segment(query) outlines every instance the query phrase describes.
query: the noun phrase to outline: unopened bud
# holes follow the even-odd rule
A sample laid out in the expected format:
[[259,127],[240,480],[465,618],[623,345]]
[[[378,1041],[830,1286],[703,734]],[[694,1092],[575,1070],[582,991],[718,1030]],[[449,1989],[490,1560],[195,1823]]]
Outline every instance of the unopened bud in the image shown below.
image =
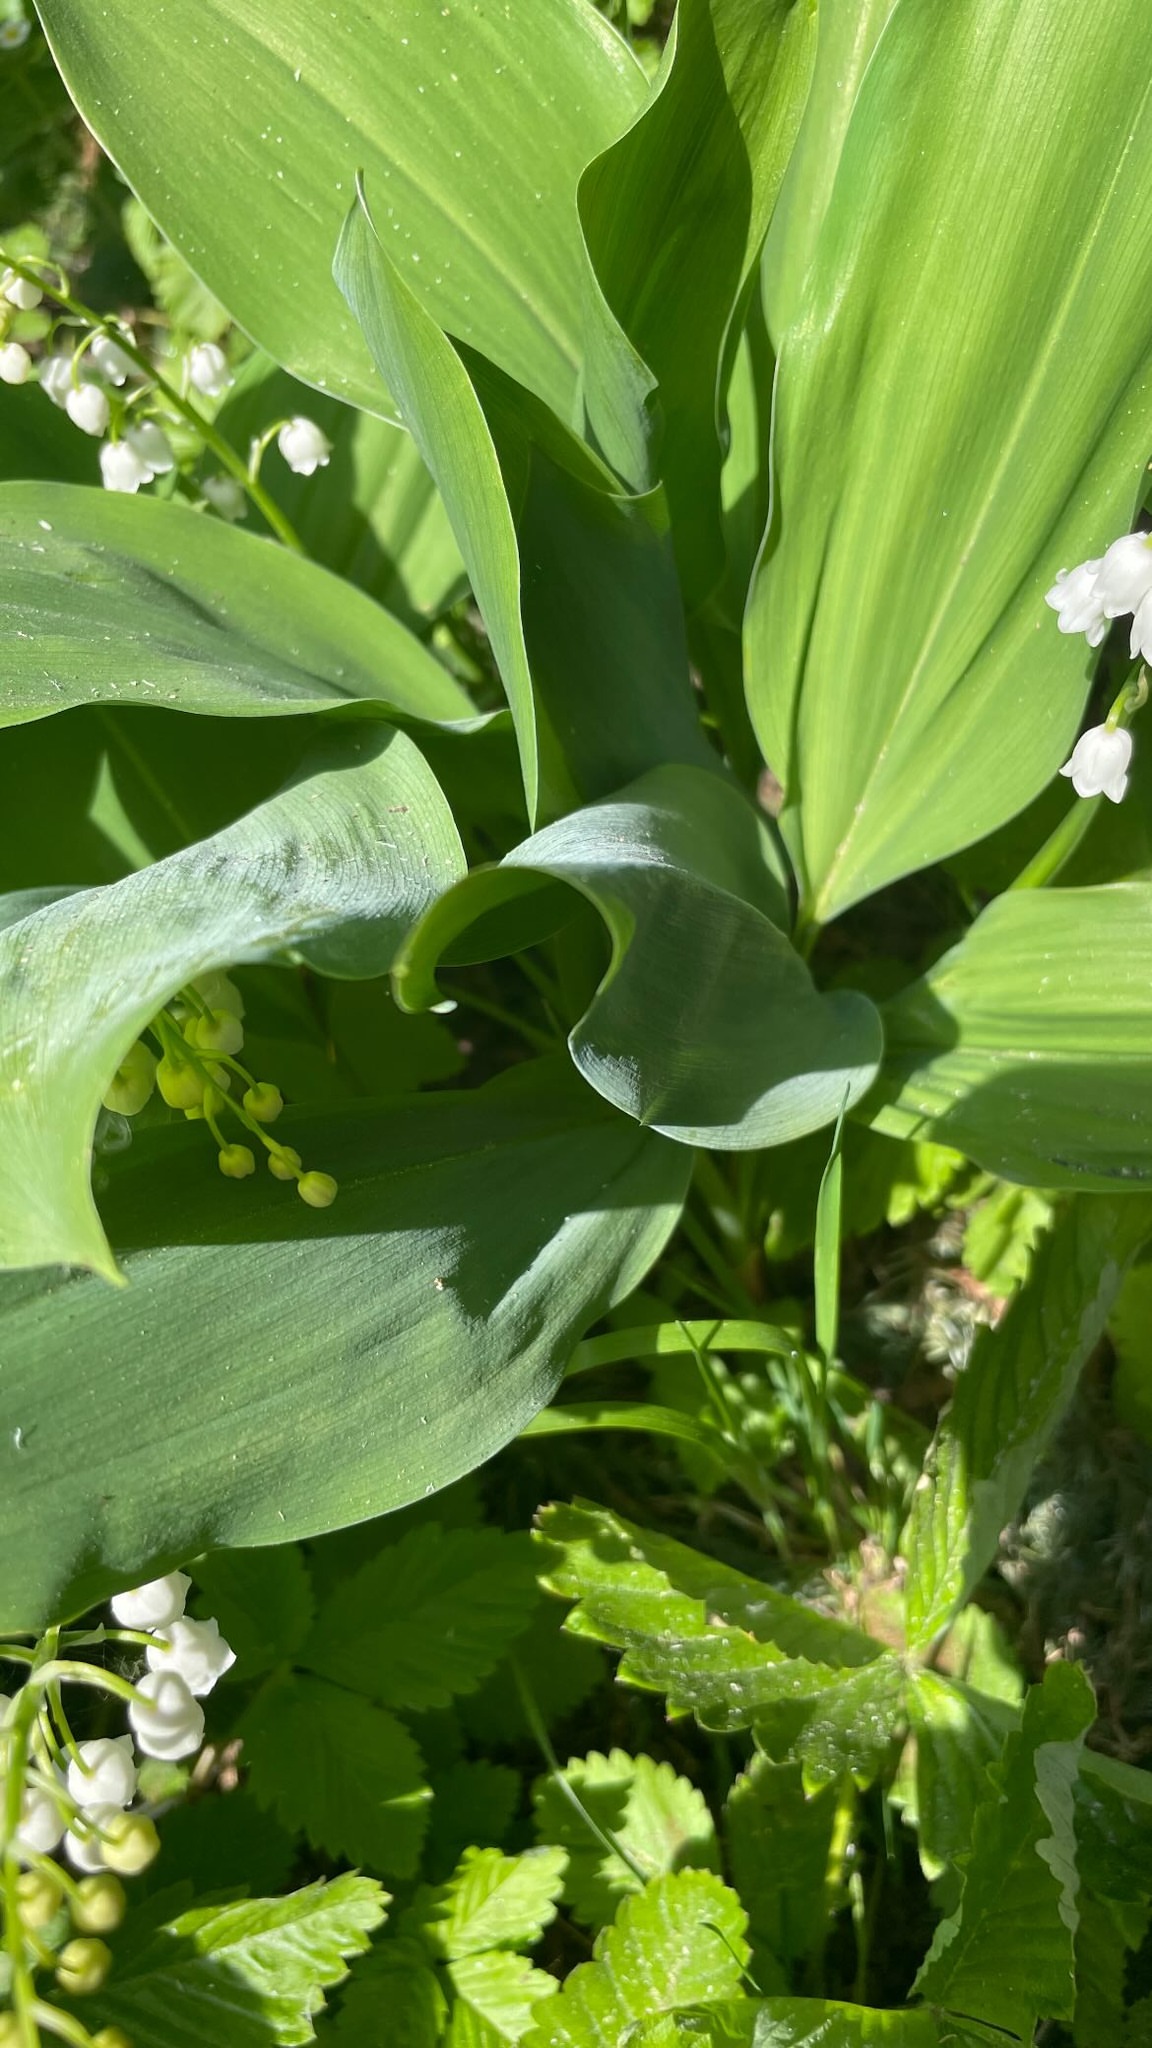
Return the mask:
[[326,1209],[335,1201],[338,1191],[338,1183],[332,1176],[323,1172],[311,1171],[304,1174],[297,1183],[299,1196],[310,1206],[319,1209]]
[[20,1919],[29,1928],[35,1930],[45,1927],[59,1911],[63,1890],[62,1885],[55,1875],[44,1869],[22,1871],[17,1881]]
[[111,1111],[128,1116],[136,1115],[151,1098],[156,1080],[157,1060],[148,1047],[139,1040],[128,1050],[103,1098],[104,1106]]
[[271,1174],[277,1179],[285,1182],[299,1177],[302,1164],[301,1155],[291,1147],[279,1145],[268,1153],[268,1167]]
[[65,399],[65,409],[72,422],[85,433],[97,437],[103,436],[107,431],[110,415],[108,398],[103,390],[92,384],[81,384],[70,389]]
[[262,1123],[273,1123],[280,1115],[284,1106],[283,1098],[276,1085],[266,1082],[258,1082],[244,1093],[243,1106],[253,1118]]
[[0,381],[13,386],[21,385],[27,381],[31,373],[32,360],[27,350],[19,342],[11,341],[0,346]]
[[254,1173],[256,1164],[253,1152],[246,1146],[234,1143],[221,1148],[218,1158],[220,1172],[229,1178],[242,1179]]
[[72,1920],[77,1930],[82,1934],[98,1935],[114,1931],[122,1924],[126,1908],[126,1895],[119,1879],[109,1873],[83,1878],[78,1884],[71,1903]]
[[31,311],[40,305],[43,295],[42,287],[6,268],[0,284],[0,295],[20,311]]
[[104,1862],[109,1871],[133,1877],[149,1867],[159,1853],[160,1841],[156,1826],[150,1818],[141,1814],[123,1813],[105,1823],[103,1846]]
[[233,1055],[240,1051],[244,1042],[244,1032],[239,1018],[228,1010],[218,1008],[196,1018],[186,1029],[190,1040],[199,1049]]
[[100,1990],[108,1977],[112,1959],[110,1951],[104,1942],[93,1938],[83,1937],[67,1942],[58,1954],[56,1961],[56,1980],[62,1990],[73,1996],[89,1995]]
[[204,1082],[199,1072],[187,1062],[167,1055],[158,1062],[155,1075],[156,1085],[168,1106],[186,1111],[201,1105],[204,1091]]

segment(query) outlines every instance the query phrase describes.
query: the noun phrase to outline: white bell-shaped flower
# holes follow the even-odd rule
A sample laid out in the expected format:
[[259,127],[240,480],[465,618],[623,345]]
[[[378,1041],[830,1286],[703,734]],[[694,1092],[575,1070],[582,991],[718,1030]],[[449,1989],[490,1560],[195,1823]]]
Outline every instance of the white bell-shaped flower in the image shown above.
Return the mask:
[[176,1670],[149,1670],[135,1687],[135,1697],[128,1709],[128,1717],[139,1748],[144,1755],[167,1761],[174,1761],[194,1753],[202,1744],[204,1729],[204,1713],[182,1676]]
[[11,341],[0,345],[0,381],[11,386],[21,385],[28,381],[32,368],[32,360],[27,350],[18,342]]
[[248,503],[246,493],[237,479],[225,473],[205,478],[201,487],[205,497],[219,515],[231,524],[246,517]]
[[40,286],[21,276],[8,267],[0,280],[0,295],[11,305],[22,311],[31,311],[40,305],[44,294]]
[[181,1572],[173,1572],[114,1597],[111,1602],[112,1615],[123,1627],[145,1631],[167,1627],[183,1614],[191,1579]]
[[1109,619],[1135,611],[1152,589],[1152,549],[1145,534],[1137,532],[1123,536],[1111,544],[1102,559],[1095,583],[1095,595]]
[[1097,577],[1101,567],[1101,559],[1085,561],[1070,571],[1060,570],[1053,586],[1045,593],[1045,602],[1056,611],[1058,628],[1064,634],[1086,634],[1090,647],[1099,645],[1107,633],[1108,617],[1097,595]]
[[175,467],[175,459],[168,437],[156,421],[146,419],[126,428],[125,440],[139,460],[147,469],[151,477],[168,473]]
[[147,1648],[146,1657],[150,1670],[157,1673],[176,1672],[194,1696],[203,1697],[210,1693],[218,1680],[235,1662],[235,1654],[220,1632],[218,1623],[214,1619],[198,1622],[184,1618],[173,1622]]
[[108,490],[134,494],[143,485],[151,481],[152,473],[126,441],[115,443],[107,442],[102,445],[99,458],[103,485]]
[[277,438],[278,446],[285,461],[295,473],[311,476],[317,468],[327,466],[331,453],[331,443],[317,424],[302,416],[296,416],[281,426]]
[[85,1807],[84,1818],[88,1827],[73,1826],[64,1837],[64,1853],[73,1868],[83,1874],[94,1874],[103,1870],[105,1865],[101,1831],[122,1817],[122,1810],[119,1806],[110,1803]]
[[61,408],[65,406],[69,392],[73,389],[72,374],[72,360],[70,356],[61,354],[48,357],[41,361],[39,372],[39,380],[41,387],[57,406]]
[[88,352],[94,366],[101,376],[116,387],[123,386],[135,366],[130,358],[111,336],[105,333],[99,333],[93,337]]
[[21,1818],[16,1837],[21,1847],[34,1854],[49,1854],[60,1843],[65,1831],[65,1821],[59,1805],[49,1790],[39,1785],[30,1785],[25,1788],[22,1799]]
[[106,394],[99,386],[92,384],[82,384],[69,390],[64,401],[66,411],[72,422],[84,432],[93,436],[103,436],[107,431],[110,415],[109,401]]
[[188,357],[189,379],[194,388],[206,396],[215,397],[221,395],[234,381],[224,352],[216,343],[206,342],[195,345]]
[[1125,795],[1133,744],[1131,734],[1123,728],[1111,729],[1103,725],[1091,729],[1080,737],[1068,762],[1058,771],[1072,780],[1074,791],[1081,797],[1088,799],[1104,793],[1113,803],[1119,803]]
[[96,1807],[126,1808],[135,1796],[137,1776],[131,1735],[121,1737],[92,1739],[79,1745],[78,1760],[70,1761],[67,1772],[68,1791],[77,1805],[86,1810]]

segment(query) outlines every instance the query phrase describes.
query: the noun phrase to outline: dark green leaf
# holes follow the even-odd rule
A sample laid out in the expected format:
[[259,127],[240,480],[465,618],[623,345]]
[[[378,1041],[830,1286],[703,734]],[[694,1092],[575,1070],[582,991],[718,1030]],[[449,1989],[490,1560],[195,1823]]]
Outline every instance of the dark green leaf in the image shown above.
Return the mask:
[[295,1658],[307,1634],[315,1612],[310,1577],[301,1552],[292,1544],[247,1551],[220,1551],[195,1561],[195,1579],[201,1594],[199,1611],[213,1615],[237,1656],[239,1672],[245,1683],[277,1665]]
[[290,1830],[303,1832],[314,1848],[396,1877],[410,1877],[416,1869],[432,1797],[419,1749],[403,1725],[390,1713],[321,1679],[301,1674],[275,1677],[260,1692],[240,1723],[252,1794]]

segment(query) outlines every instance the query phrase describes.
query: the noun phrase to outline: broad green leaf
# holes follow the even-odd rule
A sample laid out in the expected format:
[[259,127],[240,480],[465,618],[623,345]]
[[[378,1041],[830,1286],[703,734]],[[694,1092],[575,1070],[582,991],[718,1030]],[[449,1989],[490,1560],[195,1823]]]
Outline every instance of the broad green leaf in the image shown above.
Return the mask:
[[0,441],[0,481],[39,480],[97,485],[99,481],[97,443],[77,431],[65,413],[48,400],[35,382],[21,388],[5,387],[0,403],[3,431]]
[[[586,1757],[570,1759],[559,1783],[551,1776],[539,1779],[534,1792],[536,1830],[541,1841],[560,1843],[569,1853],[563,1895],[578,1919],[597,1929],[611,1922],[622,1898],[641,1889],[643,1882],[687,1866],[717,1870],[720,1864],[713,1822],[702,1792],[668,1763],[614,1749],[607,1756],[593,1750]],[[608,1839],[621,1844],[629,1863],[597,1837],[564,1791],[566,1784]]]
[[432,1892],[418,1895],[411,1915],[431,1953],[453,1963],[497,1949],[526,1949],[536,1944],[555,1917],[568,1857],[565,1847],[541,1846],[510,1857],[492,1848],[469,1848],[449,1880]]
[[1072,2031],[1075,2048],[1095,2048],[1098,2042],[1123,2042],[1126,2007],[1126,1987],[1131,1951],[1139,1948],[1147,1929],[1148,1906],[1124,1906],[1116,1901],[1082,1897],[1079,1903],[1079,1921],[1075,1949],[1076,1997]]
[[1099,17],[1072,0],[973,0],[942,15],[936,0],[900,0],[875,46],[856,96],[803,290],[785,303],[774,425],[776,509],[749,615],[749,702],[766,757],[787,793],[783,821],[809,919],[824,923],[881,886],[985,836],[1033,800],[1062,762],[1085,700],[1086,647],[1056,633],[1042,597],[1058,569],[1095,554],[1128,527],[1147,458],[1147,396],[1152,373],[1152,119],[1142,75],[1126,59],[1144,26],[1143,0],[1120,0]]
[[538,2014],[536,2027],[526,2038],[527,2048],[623,2048],[636,2026],[656,2012],[703,2001],[717,2001],[737,1995],[747,1951],[744,1939],[745,1915],[736,1896],[713,1873],[692,1870],[657,1878],[641,1892],[625,1899],[614,1923],[598,1936],[593,1962],[579,1965]]
[[536,2007],[560,1990],[556,1978],[533,1966],[526,1957],[508,1952],[494,1951],[470,1956],[450,1965],[447,1973],[456,1997],[446,2038],[447,2048],[504,2048],[504,2044],[518,2044],[534,2026]]
[[995,1763],[1014,1720],[1013,1709],[1001,1701],[989,1700],[971,1686],[952,1683],[931,1671],[918,1672],[906,1695],[911,1737],[911,1782],[901,1803],[905,1820],[916,1830],[916,1849],[925,1875],[934,1881],[970,1848],[975,1813],[986,1790],[988,1768]]
[[420,1944],[413,1939],[392,1937],[382,1942],[355,1970],[335,2022],[324,2029],[323,2040],[332,2042],[332,2048],[381,2048],[386,2039],[389,2048],[439,2048],[447,2015],[447,2001],[439,1979]]
[[[286,1114],[276,1129],[342,1184],[336,1204],[320,1214],[263,1178],[228,1185],[197,1126],[141,1133],[129,1151],[110,1161],[104,1214],[132,1291],[52,1273],[0,1280],[0,1337],[7,1425],[0,1434],[0,1627],[38,1627],[66,1604],[72,1612],[206,1547],[277,1543],[375,1516],[441,1488],[490,1457],[551,1397],[573,1345],[590,1323],[638,1283],[673,1229],[686,1186],[689,1157],[610,1113],[564,1067],[541,1061],[481,1090]],[[316,1357],[324,1357],[324,1400],[316,1402]]]
[[1053,1202],[1037,1190],[1010,1183],[1000,1183],[969,1212],[965,1225],[962,1249],[962,1265],[982,1285],[1001,1297],[1011,1297],[1027,1276],[1035,1249],[1053,1221]]
[[997,1554],[1000,1532],[1018,1511],[1035,1466],[1072,1399],[1083,1366],[1100,1339],[1126,1269],[1152,1232],[1152,1207],[1145,1197],[1087,1198],[1074,1200],[1038,1253],[1030,1277],[1000,1325],[979,1331],[971,1358],[942,1419],[899,1546],[908,1561],[906,1608],[909,1645],[926,1650],[973,1590]]
[[159,1929],[144,1951],[118,1964],[104,1990],[84,2001],[83,2016],[88,2027],[117,2026],[140,2048],[234,2048],[289,2048],[315,2039],[311,2018],[324,2009],[323,1991],[346,1977],[346,1960],[367,1948],[369,1934],[381,1921],[386,1898],[375,1881],[350,1874],[281,1898],[193,1908]]
[[452,1873],[466,1847],[479,1843],[494,1845],[504,1842],[520,1809],[522,1784],[518,1771],[508,1764],[492,1762],[482,1755],[458,1761],[436,1772],[436,1796],[424,1858],[424,1869],[434,1882]]
[[[274,442],[263,459],[262,479],[301,539],[309,558],[356,585],[411,626],[438,615],[464,583],[464,569],[443,505],[410,434],[395,424],[352,409],[334,397],[309,392],[260,353],[246,361],[217,418],[217,426],[246,460],[250,441],[283,417],[304,413],[324,431],[332,446],[329,464],[308,478],[290,471]],[[258,530],[263,524],[255,508],[248,519]]]
[[220,835],[101,890],[81,892],[40,910],[0,935],[0,1264],[10,1267],[71,1263],[114,1277],[117,1270],[88,1185],[92,1140],[100,1102],[127,1050],[157,1011],[185,984],[210,969],[291,954],[325,974],[367,978],[388,970],[403,932],[463,867],[463,854],[446,801],[414,743],[387,728],[365,727],[341,737],[285,790]]
[[[575,207],[579,173],[632,118],[645,96],[644,77],[625,45],[586,0],[538,0],[530,16],[490,4],[413,10],[409,0],[336,0],[320,12],[302,5],[287,17],[280,0],[174,0],[162,16],[142,17],[133,0],[111,0],[95,14],[84,0],[44,0],[42,19],[66,82],[85,119],[161,228],[246,332],[297,377],[376,411],[388,403],[330,275],[331,256],[359,171],[382,202],[390,242],[439,323],[491,356],[566,417],[575,411],[586,291],[593,284]],[[175,48],[180,50],[180,90],[159,93]],[[218,147],[223,132],[231,139],[227,162]]]
[[538,1599],[526,1537],[495,1530],[444,1530],[434,1523],[414,1528],[396,1544],[387,1545],[364,1569],[343,1580],[325,1603],[302,1650],[300,1661],[311,1670],[382,1703],[408,1711],[444,1707],[458,1694],[474,1691],[528,1624]]
[[196,1561],[195,1579],[199,1592],[198,1611],[214,1616],[235,1653],[245,1683],[295,1657],[308,1634],[315,1610],[311,1580],[301,1551],[291,1544],[255,1550],[218,1551]]
[[1084,1733],[1095,1715],[1091,1689],[1079,1668],[1058,1663],[1049,1667],[1043,1685],[1028,1692],[1020,1732],[1009,1737],[1002,1761],[990,1773],[989,1788],[976,1813],[970,1852],[962,1861],[964,1884],[959,1908],[939,1925],[914,1989],[925,1999],[1030,2041],[1039,2017],[1071,2017],[1074,1995],[1073,1942],[1078,1920],[1073,1797]]
[[899,1136],[923,1136],[957,1147],[1005,1178],[1046,1187],[1109,1191],[1152,1184],[1152,1057],[1152,887],[1135,882],[1080,890],[1020,890],[996,898],[952,951],[884,1009],[887,1048],[872,1119],[880,1130]]
[[798,1960],[818,1949],[826,1935],[829,1900],[825,1889],[837,1809],[837,1789],[831,1786],[806,1795],[798,1765],[779,1765],[758,1754],[734,1783],[725,1803],[724,1824],[732,1880],[749,1914],[749,1937],[781,1961]]
[[625,1112],[685,1143],[746,1149],[777,1143],[829,1122],[866,1090],[879,1052],[879,1028],[871,1004],[851,991],[818,995],[802,961],[778,927],[783,907],[761,820],[740,793],[712,773],[672,767],[647,775],[616,797],[554,823],[513,851],[499,867],[479,871],[441,899],[416,931],[395,971],[397,998],[406,1009],[427,1008],[439,998],[433,970],[447,947],[459,958],[479,957],[458,944],[474,923],[482,952],[485,913],[531,895],[545,908],[547,882],[566,882],[600,910],[613,944],[613,961],[590,1007],[568,1039],[573,1060],[591,1086]]
[[719,580],[725,559],[720,526],[721,410],[729,325],[762,242],[803,109],[816,45],[816,9],[803,0],[680,0],[672,50],[654,93],[635,124],[586,170],[580,186],[580,213],[599,282],[617,318],[657,378],[664,424],[661,463],[686,590],[700,598]]
[[54,484],[11,484],[0,487],[1,614],[8,652],[0,688],[0,724],[13,724],[90,702],[167,708],[227,717],[309,712],[349,703],[391,708],[416,719],[459,721],[474,716],[474,706],[459,685],[400,623],[346,583],[280,548],[178,504]]
[[771,1998],[764,2000],[746,1999],[709,2010],[675,2015],[666,2022],[645,2027],[634,2037],[636,2048],[689,2048],[693,2042],[701,2048],[964,2048],[991,2038],[968,2031],[961,2022],[939,2021],[924,2010],[883,2010],[816,1999]]
[[397,1878],[411,1877],[416,1869],[432,1796],[419,1749],[404,1725],[386,1710],[323,1680],[302,1673],[274,1676],[261,1690],[239,1724],[252,1794],[292,1832],[303,1832],[314,1848]]
[[[299,1859],[299,1841],[258,1805],[245,1785],[224,1794],[178,1802],[165,1812],[159,1857],[146,1874],[133,1885],[133,1898],[145,1893],[161,1899],[177,1885],[189,1883],[198,1897],[219,1892],[221,1871],[227,1871],[233,1896],[270,1896],[288,1890]],[[160,1766],[179,1774],[181,1766]]]

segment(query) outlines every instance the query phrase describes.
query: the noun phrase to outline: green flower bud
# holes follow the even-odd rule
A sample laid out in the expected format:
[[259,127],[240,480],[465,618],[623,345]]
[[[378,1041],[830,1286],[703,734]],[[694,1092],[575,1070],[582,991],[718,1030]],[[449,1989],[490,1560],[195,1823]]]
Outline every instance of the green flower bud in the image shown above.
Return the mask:
[[244,1107],[253,1118],[262,1123],[272,1123],[278,1118],[284,1107],[283,1098],[278,1088],[269,1082],[258,1082],[245,1092],[243,1099]]
[[98,1874],[81,1879],[72,1900],[72,1919],[77,1930],[84,1934],[103,1934],[116,1930],[123,1920],[126,1908],[126,1894],[117,1877],[109,1874]]
[[17,1881],[20,1917],[26,1926],[34,1930],[42,1928],[51,1921],[59,1910],[63,1893],[62,1883],[49,1871],[29,1869],[21,1873]]
[[119,2028],[114,2026],[102,2029],[92,2037],[92,2048],[133,2048],[133,2044],[129,2036]]
[[199,1049],[233,1055],[239,1052],[244,1042],[243,1027],[238,1017],[224,1009],[215,1009],[194,1019],[187,1027],[186,1034],[190,1042]]
[[156,1083],[164,1100],[169,1106],[186,1111],[197,1108],[201,1105],[205,1085],[199,1073],[189,1063],[164,1055],[156,1069]]
[[218,1117],[223,1111],[226,1105],[226,1098],[224,1092],[213,1080],[205,1088],[201,1108],[205,1117],[209,1116]]
[[104,1106],[111,1111],[128,1116],[136,1115],[146,1104],[154,1091],[157,1067],[156,1057],[142,1041],[136,1041],[125,1056],[103,1098]]
[[274,1177],[282,1181],[288,1181],[298,1177],[302,1166],[301,1156],[291,1147],[278,1145],[268,1154],[268,1168]]
[[338,1193],[338,1183],[333,1177],[323,1172],[311,1171],[304,1174],[298,1182],[298,1194],[309,1206],[319,1209],[324,1209],[332,1205]]
[[218,1156],[219,1169],[227,1178],[243,1179],[255,1172],[255,1162],[254,1154],[247,1146],[233,1143],[222,1148]]
[[210,1010],[227,1012],[239,1019],[244,1019],[245,1005],[239,988],[224,970],[215,970],[197,978],[192,985],[203,1001]]
[[155,1824],[146,1815],[124,1812],[108,1820],[103,1829],[102,1853],[104,1862],[109,1870],[127,1876],[137,1875],[150,1866],[159,1852],[160,1840]]
[[97,1939],[85,1937],[68,1941],[59,1952],[56,1961],[56,1980],[62,1990],[73,1996],[89,1995],[100,1990],[108,1977],[112,1959],[110,1951],[105,1943]]

